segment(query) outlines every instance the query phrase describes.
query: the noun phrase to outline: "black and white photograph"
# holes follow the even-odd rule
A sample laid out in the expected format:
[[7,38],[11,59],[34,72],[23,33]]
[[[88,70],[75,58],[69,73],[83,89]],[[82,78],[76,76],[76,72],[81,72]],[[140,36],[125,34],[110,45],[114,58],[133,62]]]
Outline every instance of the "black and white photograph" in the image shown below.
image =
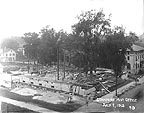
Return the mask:
[[0,113],[144,113],[144,0],[0,0]]

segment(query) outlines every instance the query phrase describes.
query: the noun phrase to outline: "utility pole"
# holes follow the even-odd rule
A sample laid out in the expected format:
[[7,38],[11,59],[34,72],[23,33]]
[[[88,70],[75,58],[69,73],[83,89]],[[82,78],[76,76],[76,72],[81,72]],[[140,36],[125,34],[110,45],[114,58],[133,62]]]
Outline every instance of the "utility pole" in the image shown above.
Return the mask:
[[64,72],[63,81],[65,78],[65,50],[63,50],[64,52]]
[[118,75],[118,72],[116,72],[116,98],[117,96],[117,81],[118,77],[117,79]]
[[29,74],[30,67],[29,62],[30,58],[29,57],[29,52],[28,54],[28,72]]
[[57,80],[59,80],[59,55],[60,43],[59,43],[61,40],[61,35],[59,35],[59,37],[56,43],[57,43]]
[[57,80],[59,80],[59,44],[57,47]]

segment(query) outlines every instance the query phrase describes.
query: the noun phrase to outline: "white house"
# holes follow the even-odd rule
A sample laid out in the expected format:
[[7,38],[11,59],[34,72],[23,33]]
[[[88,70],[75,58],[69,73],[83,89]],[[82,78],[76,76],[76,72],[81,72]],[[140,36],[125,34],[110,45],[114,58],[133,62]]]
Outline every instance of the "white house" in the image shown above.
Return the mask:
[[12,49],[8,49],[7,48],[3,49],[0,53],[0,62],[14,62],[16,59],[16,52]]
[[127,63],[126,69],[130,72],[134,74],[136,74],[141,70],[143,70],[144,66],[144,48],[140,46],[136,45],[132,45],[132,50],[128,50],[127,53],[126,57]]

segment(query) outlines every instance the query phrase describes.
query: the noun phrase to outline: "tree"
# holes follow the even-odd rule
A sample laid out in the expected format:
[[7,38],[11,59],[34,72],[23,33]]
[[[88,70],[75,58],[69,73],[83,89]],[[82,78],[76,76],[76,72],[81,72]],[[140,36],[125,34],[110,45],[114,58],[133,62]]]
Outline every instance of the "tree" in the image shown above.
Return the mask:
[[75,55],[75,49],[74,48],[76,47],[73,47],[77,44],[74,44],[74,41],[75,39],[72,34],[66,34],[66,39],[65,37],[64,42],[62,46],[66,49],[67,53],[67,58],[66,59],[69,65],[69,67],[72,63],[72,59],[76,57],[74,57]]
[[[102,10],[98,12],[94,11],[96,10],[92,10],[81,14],[78,18],[79,22],[73,26],[72,25],[73,31],[73,37],[74,39],[73,44],[75,52],[74,58],[72,63],[78,67],[82,67],[86,73],[87,71],[88,73],[88,69],[91,73],[98,65],[99,63],[98,57],[99,59],[99,47],[101,43],[105,38],[106,35],[110,33],[110,19],[105,19],[105,15]],[[80,61],[80,63],[77,62]]]
[[122,68],[126,65],[126,61],[125,56],[127,52],[128,47],[130,49],[132,44],[127,36],[125,36],[125,32],[123,28],[121,27],[116,27],[110,35],[106,36],[106,40],[101,44],[100,50],[101,62],[101,66],[108,68],[114,69],[114,71],[122,72],[120,71],[124,70]]
[[132,41],[126,36],[125,35],[125,30],[121,27],[116,27],[111,34],[106,37],[106,40],[102,43],[100,49],[101,47],[100,56],[101,66],[104,67],[109,68],[114,70],[116,78],[116,97],[117,95],[117,80],[118,76],[122,71],[127,63],[126,60],[125,55],[126,57],[127,49],[131,49],[131,46],[133,41]]
[[[82,67],[84,72],[88,72],[89,70],[92,74],[92,71],[96,69],[96,67],[103,67],[111,69],[115,72],[116,82],[116,92],[117,90],[117,80],[118,76],[122,71],[127,63],[126,60],[125,56],[128,48],[131,48],[132,43],[134,43],[133,39],[135,38],[131,37],[127,37],[125,33],[125,29],[122,27],[118,27],[118,26],[113,29],[111,29],[110,23],[110,19],[105,19],[105,14],[104,16],[103,11],[99,11],[98,13],[92,10],[81,14],[78,18],[79,18],[79,22],[73,26],[73,41],[72,41],[74,53],[73,58],[73,64],[78,67]],[[92,80],[93,76],[90,76],[92,82]]]
[[4,40],[1,45],[2,48],[9,48],[15,50],[16,52],[19,46],[19,43],[15,40],[12,38],[8,38]]
[[134,43],[139,40],[139,37],[133,32],[129,32],[129,35],[126,37],[133,43]]
[[39,53],[39,57],[40,63],[44,64],[42,65],[48,65],[46,64],[51,65],[52,65],[52,63],[57,61],[57,41],[59,37],[59,36],[55,31],[53,28],[49,28],[49,26],[47,26],[41,30],[40,35],[41,33],[40,40],[40,44],[38,48]]
[[39,41],[38,34],[34,32],[33,33],[29,32],[30,33],[25,33],[23,37],[22,36],[22,40],[23,38],[26,44],[24,45],[25,53],[27,57],[27,58],[32,59],[34,60],[34,64],[37,59],[38,61],[38,54],[37,56],[38,50]]

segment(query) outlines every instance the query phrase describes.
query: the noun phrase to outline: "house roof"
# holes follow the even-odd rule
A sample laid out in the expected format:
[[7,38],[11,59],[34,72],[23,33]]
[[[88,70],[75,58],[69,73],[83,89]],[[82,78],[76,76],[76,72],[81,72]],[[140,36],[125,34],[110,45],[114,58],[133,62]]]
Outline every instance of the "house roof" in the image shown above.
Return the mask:
[[11,50],[11,49],[8,48],[7,50],[7,48],[2,51],[5,53]]
[[140,46],[133,44],[132,46],[132,50],[135,51],[140,51],[144,50],[144,48]]
[[15,50],[8,48],[6,48],[2,51],[5,53],[9,52],[10,50],[14,51]]

